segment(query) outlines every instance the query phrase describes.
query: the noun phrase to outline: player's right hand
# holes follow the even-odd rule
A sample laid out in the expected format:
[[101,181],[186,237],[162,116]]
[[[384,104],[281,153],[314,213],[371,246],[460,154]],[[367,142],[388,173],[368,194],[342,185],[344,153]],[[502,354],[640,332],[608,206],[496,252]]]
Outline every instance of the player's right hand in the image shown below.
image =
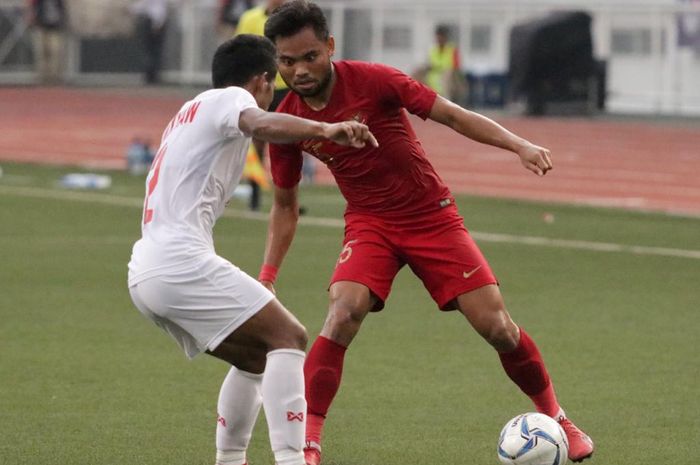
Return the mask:
[[347,121],[343,122],[330,124],[325,128],[325,137],[330,140],[338,144],[358,148],[363,148],[368,143],[377,148],[379,144],[374,136],[366,125],[355,121]]

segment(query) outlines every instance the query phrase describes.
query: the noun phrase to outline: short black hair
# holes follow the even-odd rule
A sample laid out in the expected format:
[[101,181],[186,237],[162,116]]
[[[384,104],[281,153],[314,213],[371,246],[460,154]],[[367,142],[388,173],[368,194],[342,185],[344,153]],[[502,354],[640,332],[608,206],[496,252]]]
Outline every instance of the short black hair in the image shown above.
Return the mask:
[[306,0],[293,0],[283,4],[272,12],[265,24],[264,33],[266,37],[274,42],[280,37],[289,37],[297,33],[307,27],[312,27],[318,39],[324,41],[328,39],[330,34],[325,16],[320,7],[314,3]]
[[214,55],[212,63],[212,83],[214,88],[222,88],[230,86],[243,86],[253,77],[268,72],[268,80],[274,80],[276,73],[276,51],[273,43],[265,37],[248,34],[241,34],[225,42],[218,47]]
[[450,27],[445,24],[440,24],[436,26],[435,30],[435,34],[437,35],[441,35],[447,37],[448,37],[450,33]]

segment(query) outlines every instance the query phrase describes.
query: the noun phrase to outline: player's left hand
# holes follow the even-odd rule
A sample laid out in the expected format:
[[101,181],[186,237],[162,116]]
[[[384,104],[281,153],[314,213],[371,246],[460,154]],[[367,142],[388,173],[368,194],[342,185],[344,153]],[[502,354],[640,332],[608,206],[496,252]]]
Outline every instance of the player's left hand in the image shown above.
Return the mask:
[[517,152],[523,166],[527,169],[540,176],[544,175],[553,168],[549,149],[528,143]]

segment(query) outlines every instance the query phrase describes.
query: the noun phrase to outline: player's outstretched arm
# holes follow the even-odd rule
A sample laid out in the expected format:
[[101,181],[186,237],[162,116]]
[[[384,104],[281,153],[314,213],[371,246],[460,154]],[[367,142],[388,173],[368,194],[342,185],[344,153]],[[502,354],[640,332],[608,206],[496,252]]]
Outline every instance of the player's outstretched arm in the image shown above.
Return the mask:
[[431,119],[447,126],[467,137],[478,142],[502,148],[517,153],[524,167],[537,175],[541,176],[553,168],[549,149],[535,145],[511,132],[491,119],[479,114],[465,109],[438,95],[429,115]]
[[298,186],[288,189],[276,187],[274,191],[273,204],[271,208],[265,252],[261,272],[258,278],[261,283],[274,292],[273,286],[277,272],[281,265],[294,237],[299,214],[298,195]]
[[239,127],[245,133],[257,139],[273,143],[290,143],[310,139],[328,139],[338,144],[360,148],[364,147],[368,143],[377,146],[376,140],[366,125],[353,121],[349,121],[331,124],[309,120],[286,114],[268,112],[255,108],[250,108],[241,112],[239,119]]

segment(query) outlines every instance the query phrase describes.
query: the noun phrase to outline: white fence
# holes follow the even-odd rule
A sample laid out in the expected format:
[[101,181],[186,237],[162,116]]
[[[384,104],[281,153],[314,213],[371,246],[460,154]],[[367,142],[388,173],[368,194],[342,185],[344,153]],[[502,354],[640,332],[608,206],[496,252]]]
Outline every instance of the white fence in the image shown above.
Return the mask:
[[[539,1],[516,0],[462,1],[317,0],[326,12],[338,47],[336,57],[385,62],[408,72],[423,62],[433,41],[432,31],[437,24],[448,24],[458,41],[464,70],[474,72],[507,72],[509,34],[512,25],[559,10],[586,10],[593,18],[594,51],[597,58],[607,61],[607,109],[612,112],[700,115],[700,2],[692,0],[674,2]],[[209,79],[209,62],[217,43],[215,31],[215,0],[177,0],[169,27],[164,76],[167,81],[186,84],[206,84]],[[0,7],[0,52],[0,82],[31,82],[35,77],[29,52],[17,53],[27,47],[29,39],[21,21],[21,0],[2,0]],[[68,78],[76,83],[103,82],[138,82],[139,74],[104,72],[89,66],[85,50],[87,42],[98,40],[87,36],[73,35],[70,41]],[[695,39],[688,45],[681,45],[683,32]],[[91,48],[100,46],[99,39]]]

